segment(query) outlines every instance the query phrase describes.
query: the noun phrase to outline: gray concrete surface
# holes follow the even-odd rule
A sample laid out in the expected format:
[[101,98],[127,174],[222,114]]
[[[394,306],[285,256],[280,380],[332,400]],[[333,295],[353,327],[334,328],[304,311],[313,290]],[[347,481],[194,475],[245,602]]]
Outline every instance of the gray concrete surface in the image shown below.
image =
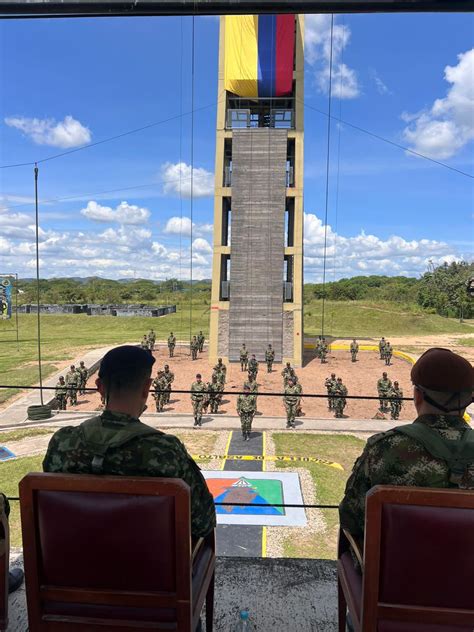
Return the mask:
[[[215,632],[229,632],[238,620],[239,611],[244,608],[248,608],[257,632],[337,632],[337,600],[336,567],[335,562],[326,560],[228,558],[217,558],[214,629]],[[10,623],[7,632],[28,632],[25,591],[23,586],[19,591],[10,596],[9,604],[10,612]],[[22,565],[21,554],[12,555],[15,564]]]

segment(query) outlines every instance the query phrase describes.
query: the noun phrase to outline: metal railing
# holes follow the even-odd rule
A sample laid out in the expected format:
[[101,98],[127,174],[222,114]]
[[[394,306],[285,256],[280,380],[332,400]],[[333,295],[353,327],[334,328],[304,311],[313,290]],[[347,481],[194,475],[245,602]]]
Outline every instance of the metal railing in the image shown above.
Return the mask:
[[221,286],[220,299],[223,300],[229,300],[230,298],[230,281],[221,281]]
[[266,128],[285,129],[295,129],[295,113],[293,109],[287,108],[236,108],[227,110],[226,125],[226,129]]

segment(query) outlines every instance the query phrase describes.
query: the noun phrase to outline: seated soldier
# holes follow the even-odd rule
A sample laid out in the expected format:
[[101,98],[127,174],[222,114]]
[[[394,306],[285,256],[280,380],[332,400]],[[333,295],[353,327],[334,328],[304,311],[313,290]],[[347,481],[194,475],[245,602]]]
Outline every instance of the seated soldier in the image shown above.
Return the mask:
[[176,436],[163,433],[140,422],[139,418],[145,409],[151,383],[151,371],[154,360],[153,356],[143,349],[132,346],[122,346],[111,350],[103,357],[96,382],[99,392],[105,400],[105,411],[100,415],[87,420],[78,426],[61,428],[51,438],[43,465],[44,472],[178,478],[185,481],[191,488],[191,530],[194,538],[208,535],[215,527],[215,512],[213,499],[199,468],[187,452],[184,446]]
[[[23,584],[24,574],[22,568],[14,568],[9,571],[8,584],[8,593],[10,594],[14,592]],[[4,494],[0,492],[0,511],[4,513],[8,519],[10,512],[10,508],[8,500]],[[0,532],[0,549],[2,544],[2,539],[4,542],[4,534]],[[3,528],[1,530],[3,533]]]
[[339,507],[340,524],[357,539],[363,538],[365,521],[365,496],[374,485],[387,485],[474,489],[474,432],[463,419],[466,407],[471,403],[474,383],[474,369],[468,361],[447,349],[434,348],[425,352],[412,367],[411,378],[414,388],[414,402],[418,417],[412,424],[398,427],[369,438],[363,453],[357,460],[346,486],[345,495]]

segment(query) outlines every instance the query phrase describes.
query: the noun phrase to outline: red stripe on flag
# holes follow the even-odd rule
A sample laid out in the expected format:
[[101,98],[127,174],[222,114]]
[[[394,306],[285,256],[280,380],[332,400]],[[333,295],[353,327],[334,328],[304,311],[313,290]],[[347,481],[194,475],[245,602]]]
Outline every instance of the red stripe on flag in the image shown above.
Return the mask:
[[275,96],[280,96],[288,94],[292,92],[295,43],[295,14],[285,14],[283,15],[277,15],[276,38],[276,62],[275,67],[276,71],[275,92]]

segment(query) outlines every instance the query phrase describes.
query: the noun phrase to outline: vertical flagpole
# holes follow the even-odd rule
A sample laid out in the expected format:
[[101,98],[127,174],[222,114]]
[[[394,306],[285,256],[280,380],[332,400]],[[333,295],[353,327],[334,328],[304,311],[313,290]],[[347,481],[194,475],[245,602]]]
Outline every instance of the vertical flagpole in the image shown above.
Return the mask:
[[38,198],[38,167],[36,162],[35,164],[34,170],[35,190],[35,218],[36,240],[36,274],[37,296],[37,331],[38,353],[38,363],[39,375],[40,393],[41,405],[44,406],[43,395],[42,372],[41,348],[40,325],[40,287],[39,264],[39,221]]

